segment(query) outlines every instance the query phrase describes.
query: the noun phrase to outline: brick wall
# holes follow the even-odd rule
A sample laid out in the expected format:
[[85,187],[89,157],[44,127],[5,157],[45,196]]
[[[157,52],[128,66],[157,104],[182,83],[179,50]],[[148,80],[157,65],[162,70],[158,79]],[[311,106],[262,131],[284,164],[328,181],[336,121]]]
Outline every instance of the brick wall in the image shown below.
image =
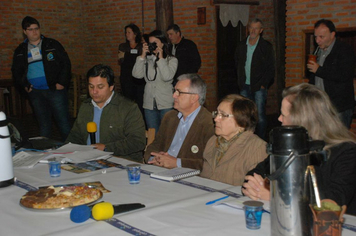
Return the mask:
[[[83,14],[92,16],[87,18],[85,28],[88,29],[85,39],[92,44],[86,52],[87,59],[86,64],[91,65],[95,64],[99,62],[104,62],[110,65],[118,72],[119,68],[117,61],[117,47],[119,43],[124,42],[124,26],[132,22],[136,24],[147,34],[156,28],[155,17],[155,0],[145,0],[142,12],[141,0],[131,1],[114,0],[109,2],[98,0],[92,0],[83,2]],[[207,98],[207,107],[211,110],[215,109],[217,104],[217,86],[216,77],[217,73],[216,52],[216,20],[215,6],[211,4],[212,0],[173,0],[174,18],[174,22],[181,27],[182,33],[185,37],[192,40],[197,44],[202,60],[202,64],[199,73],[208,85]],[[251,6],[251,17],[259,17],[266,23],[265,38],[273,42],[274,33],[272,0],[260,0],[260,6]],[[206,7],[206,25],[197,25],[197,7]],[[144,15],[144,22],[142,22],[142,14]],[[273,108],[279,107],[272,105]],[[273,98],[269,100],[273,101]]]
[[[54,38],[61,42],[68,52],[72,62],[72,72],[84,75],[91,66],[98,63],[104,63],[112,66],[117,76],[119,75],[119,67],[117,63],[117,48],[119,43],[124,42],[124,26],[130,23],[136,23],[146,34],[155,29],[155,0],[145,0],[142,12],[142,0],[42,0],[34,1],[19,0],[15,1],[4,1],[0,10],[0,36],[2,40],[0,47],[0,79],[10,79],[13,51],[23,39],[20,23],[24,16],[31,15],[40,21],[42,33],[46,36]],[[297,84],[306,81],[302,74],[302,30],[313,28],[313,23],[321,18],[328,18],[334,21],[336,27],[356,27],[356,4],[355,0],[332,1],[324,0],[305,1],[287,0],[286,75],[286,86]],[[174,22],[180,25],[184,36],[196,42],[202,58],[202,66],[199,73],[208,85],[207,105],[210,110],[216,109],[217,86],[216,79],[217,72],[216,53],[216,24],[215,7],[212,0],[173,0]],[[260,5],[250,7],[250,18],[261,18],[265,23],[264,37],[274,45],[273,0],[260,0]],[[275,84],[270,88],[267,106],[267,114],[277,113],[279,105],[277,101]],[[197,25],[197,7],[206,7],[206,25]],[[352,128],[356,133],[356,120]],[[144,25],[141,19],[144,14]]]
[[[0,46],[0,79],[11,78],[11,67],[13,51],[23,39],[20,23],[24,16],[30,15],[38,19],[41,25],[41,30],[44,35],[59,40],[67,50],[72,62],[72,72],[84,75],[89,68],[98,63],[104,63],[110,65],[114,70],[116,75],[119,76],[119,67],[117,61],[117,48],[120,43],[125,41],[124,26],[130,23],[135,23],[147,34],[156,28],[155,15],[155,0],[145,0],[142,8],[142,0],[88,0],[84,1],[78,0],[41,0],[34,2],[22,0],[14,2],[3,2],[0,11],[0,37],[5,40]],[[216,79],[217,72],[216,53],[216,20],[215,7],[210,0],[173,0],[174,22],[180,25],[182,32],[185,37],[194,41],[197,45],[202,58],[202,66],[199,73],[208,85],[207,105],[210,110],[216,109],[217,86]],[[272,0],[260,0],[260,6],[251,6],[251,17],[260,17],[265,23],[266,27],[264,37],[273,42],[274,37]],[[197,7],[206,7],[206,25],[197,25]],[[142,13],[144,17],[144,25],[142,21]]]
[[[92,0],[83,2],[83,14],[92,16],[87,18],[84,26],[87,30],[85,38],[90,44],[86,52],[86,63],[88,67],[97,63],[102,62],[106,63],[113,67],[117,76],[119,72],[119,67],[117,63],[117,50],[119,43],[125,42],[124,27],[130,23],[134,23],[140,27],[146,34],[156,29],[155,12],[155,0],[145,0],[143,10],[141,0],[124,1],[122,0],[104,1],[100,0]],[[194,41],[197,45],[202,58],[202,66],[199,73],[208,84],[208,90],[207,105],[213,109],[216,105],[216,41],[215,31],[216,27],[215,20],[215,7],[210,4],[210,0],[197,0],[191,1],[187,0],[173,1],[174,15],[174,22],[180,26],[184,36]],[[197,7],[206,7],[206,17],[207,21],[205,25],[197,25]],[[142,22],[142,13],[144,17],[144,22]]]
[[41,26],[41,33],[47,37],[50,37],[58,40],[67,50],[73,65],[73,72],[80,72],[86,67],[83,67],[84,60],[83,56],[85,49],[83,43],[83,30],[82,23],[83,19],[80,1],[40,0],[42,1],[3,1],[0,10],[0,37],[3,41],[0,45],[0,79],[11,79],[11,68],[13,53],[16,47],[24,40],[21,25],[22,19],[28,15],[36,18],[39,22]]
[[[324,18],[332,20],[337,28],[356,27],[356,0],[351,0],[335,1],[323,0],[305,1],[287,0],[287,18],[286,23],[287,29],[286,36],[286,86],[293,85],[308,81],[303,76],[303,65],[302,61],[303,53],[302,55],[303,47],[303,30],[309,29],[312,30],[315,22],[319,19]],[[352,126],[352,131],[356,134],[356,120],[354,120]]]

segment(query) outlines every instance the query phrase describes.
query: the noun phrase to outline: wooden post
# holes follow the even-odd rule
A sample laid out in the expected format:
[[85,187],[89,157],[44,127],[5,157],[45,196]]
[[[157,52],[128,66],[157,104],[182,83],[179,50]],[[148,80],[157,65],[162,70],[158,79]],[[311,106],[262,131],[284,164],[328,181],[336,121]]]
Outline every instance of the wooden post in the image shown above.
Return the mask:
[[286,33],[286,15],[285,11],[286,7],[286,2],[278,0],[273,0],[274,12],[275,37],[276,41],[276,58],[275,62],[277,79],[276,77],[277,87],[277,94],[278,104],[281,104],[282,96],[282,92],[285,87],[285,51],[286,39],[285,41]]
[[156,29],[160,30],[165,33],[169,25],[173,24],[173,0],[155,0],[156,16]]

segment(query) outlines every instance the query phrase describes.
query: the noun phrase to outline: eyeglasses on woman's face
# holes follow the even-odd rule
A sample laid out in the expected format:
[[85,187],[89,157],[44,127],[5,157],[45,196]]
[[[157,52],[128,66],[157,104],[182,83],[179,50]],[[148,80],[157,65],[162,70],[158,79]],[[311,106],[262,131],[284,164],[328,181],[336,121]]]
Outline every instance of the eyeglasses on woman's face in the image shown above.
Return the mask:
[[218,111],[213,111],[212,114],[213,119],[217,118],[217,117],[221,119],[232,117],[234,117],[234,115],[230,114],[219,113]]

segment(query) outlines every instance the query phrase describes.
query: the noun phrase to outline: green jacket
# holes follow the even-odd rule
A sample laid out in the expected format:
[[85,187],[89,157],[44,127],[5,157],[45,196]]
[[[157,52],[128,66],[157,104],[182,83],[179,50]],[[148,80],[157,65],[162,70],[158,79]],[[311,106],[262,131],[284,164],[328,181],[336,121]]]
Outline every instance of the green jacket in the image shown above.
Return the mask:
[[[115,92],[110,103],[105,106],[102,112],[100,123],[100,143],[105,144],[107,151],[114,152],[114,155],[117,156],[139,162],[143,162],[143,151],[146,145],[145,126],[141,113],[137,105],[133,102],[116,93]],[[76,120],[66,142],[76,143],[77,144],[86,145],[88,137],[87,127],[87,123],[93,121],[94,111],[91,98],[84,101],[81,106]]]

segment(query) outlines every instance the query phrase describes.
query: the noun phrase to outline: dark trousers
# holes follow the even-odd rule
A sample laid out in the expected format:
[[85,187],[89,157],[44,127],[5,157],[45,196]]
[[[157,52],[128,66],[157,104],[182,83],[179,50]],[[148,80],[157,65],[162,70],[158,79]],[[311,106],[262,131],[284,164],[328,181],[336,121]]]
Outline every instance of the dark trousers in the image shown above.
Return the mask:
[[52,129],[52,117],[54,118],[57,124],[60,131],[62,138],[62,142],[66,139],[71,129],[71,126],[69,121],[68,100],[68,94],[66,89],[53,91],[48,89],[49,90],[44,90],[32,89],[32,91],[28,94],[37,120],[39,124],[40,130],[40,135],[46,137],[50,138]]
[[251,92],[251,88],[250,85],[245,84],[243,89],[240,91],[240,95],[241,95],[250,99],[255,102],[258,110],[258,122],[255,133],[262,139],[267,140],[265,139],[267,123],[266,114],[266,107],[267,93],[267,89],[261,89],[255,92]]

